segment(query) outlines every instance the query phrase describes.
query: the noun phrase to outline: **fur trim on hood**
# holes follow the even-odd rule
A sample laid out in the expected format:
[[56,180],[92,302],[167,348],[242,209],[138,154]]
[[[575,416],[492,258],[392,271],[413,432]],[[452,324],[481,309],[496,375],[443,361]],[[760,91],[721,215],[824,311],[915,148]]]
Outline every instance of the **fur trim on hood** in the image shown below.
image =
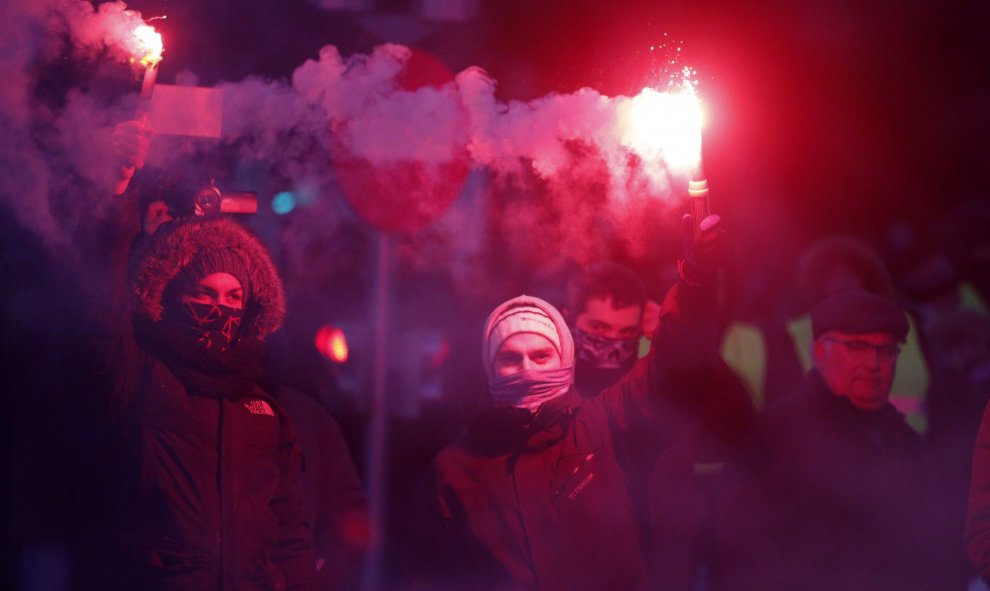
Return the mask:
[[141,316],[155,322],[161,321],[164,311],[163,298],[170,283],[194,262],[199,254],[210,249],[222,249],[224,255],[238,259],[248,276],[241,281],[249,286],[242,328],[243,335],[262,339],[273,332],[281,325],[285,312],[285,304],[282,283],[268,251],[257,237],[234,221],[224,218],[191,218],[172,223],[154,236],[143,258],[137,265],[132,283],[136,312]]

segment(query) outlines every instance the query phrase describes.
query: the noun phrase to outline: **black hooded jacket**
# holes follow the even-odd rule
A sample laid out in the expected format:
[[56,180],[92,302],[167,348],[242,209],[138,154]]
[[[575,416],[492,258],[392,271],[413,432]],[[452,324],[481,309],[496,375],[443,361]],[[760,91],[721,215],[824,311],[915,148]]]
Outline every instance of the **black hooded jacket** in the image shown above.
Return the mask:
[[90,229],[82,242],[89,261],[106,264],[104,277],[86,279],[89,298],[85,307],[93,334],[90,354],[102,387],[101,407],[124,448],[120,465],[113,467],[116,498],[106,500],[116,514],[112,526],[122,570],[115,574],[117,589],[299,590],[312,588],[315,568],[300,481],[303,461],[290,420],[275,401],[252,379],[233,381],[211,376],[207,387],[194,391],[186,377],[173,371],[179,362],[154,345],[161,322],[163,295],[168,284],[201,248],[228,248],[249,263],[251,291],[241,333],[245,343],[260,350],[260,340],[278,326],[284,311],[281,284],[263,245],[247,231],[227,220],[178,224],[154,240],[143,260],[135,267],[133,281],[125,281],[131,228],[126,211],[134,206],[119,197],[99,227]]

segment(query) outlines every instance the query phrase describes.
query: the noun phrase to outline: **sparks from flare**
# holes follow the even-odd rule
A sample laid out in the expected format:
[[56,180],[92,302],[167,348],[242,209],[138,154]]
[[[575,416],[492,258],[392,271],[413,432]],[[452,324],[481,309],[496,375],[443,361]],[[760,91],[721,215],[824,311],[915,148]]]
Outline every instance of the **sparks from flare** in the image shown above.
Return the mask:
[[667,90],[662,92],[650,87],[645,88],[637,95],[619,105],[618,115],[620,142],[646,161],[662,161],[668,170],[676,174],[693,175],[701,170],[701,133],[704,121],[702,107],[696,90],[695,71],[686,66],[680,73],[681,79],[670,83]]

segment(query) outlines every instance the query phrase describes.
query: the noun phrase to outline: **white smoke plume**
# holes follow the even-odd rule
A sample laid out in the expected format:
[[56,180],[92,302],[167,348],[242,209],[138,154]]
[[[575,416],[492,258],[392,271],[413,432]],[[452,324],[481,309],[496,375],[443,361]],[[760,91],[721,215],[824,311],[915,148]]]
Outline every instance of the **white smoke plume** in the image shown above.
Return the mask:
[[[58,71],[64,63],[102,60],[113,63],[126,74],[134,46],[127,33],[141,23],[140,15],[129,11],[123,2],[104,3],[97,9],[90,2],[79,0],[22,0],[5,4],[0,20],[0,77],[0,124],[6,141],[0,152],[0,189],[4,208],[24,226],[38,233],[50,248],[65,245],[64,233],[90,204],[81,201],[85,193],[81,185],[95,180],[106,184],[108,171],[100,170],[110,149],[107,125],[122,115],[118,105],[98,100],[71,86],[72,73]],[[90,68],[91,75],[102,75],[100,68]]]
[[[378,186],[398,185],[397,164],[414,163],[441,186],[442,165],[465,157],[472,168],[489,171],[489,200],[475,200],[473,207],[488,207],[488,224],[465,229],[457,220],[468,218],[477,224],[480,219],[453,208],[431,230],[418,232],[422,248],[404,249],[431,260],[409,260],[413,266],[450,265],[465,252],[478,254],[477,232],[490,232],[500,237],[498,246],[519,254],[528,264],[557,265],[609,257],[610,238],[623,242],[629,255],[642,256],[674,194],[664,159],[637,149],[624,130],[632,98],[609,98],[589,88],[567,95],[552,95],[533,101],[502,104],[495,97],[495,82],[481,68],[468,68],[445,86],[404,89],[400,80],[410,55],[409,48],[385,44],[369,55],[342,57],[334,46],[324,47],[318,59],[308,61],[295,71],[291,87],[247,81],[223,86],[228,97],[226,131],[242,140],[249,135],[253,157],[291,154],[288,162],[307,162],[294,173],[310,180],[331,173],[333,154],[354,156],[374,164],[362,172],[369,176],[383,176]],[[275,130],[292,129],[291,138],[305,137],[315,129],[319,151],[297,154]],[[439,233],[455,243],[438,249]],[[410,194],[408,200],[429,200],[429,190],[426,196]]]
[[[399,45],[381,45],[369,55],[343,56],[331,45],[297,68],[290,81],[251,79],[217,84],[224,92],[224,132],[220,142],[160,142],[149,158],[149,167],[191,166],[205,151],[231,150],[242,163],[266,163],[268,175],[263,189],[275,191],[277,186],[307,186],[322,199],[336,199],[348,190],[341,167],[348,167],[362,185],[383,193],[395,187],[386,208],[410,206],[407,243],[428,235],[431,242],[418,266],[476,258],[485,247],[505,248],[522,263],[553,266],[605,257],[617,242],[635,256],[648,248],[656,223],[673,201],[673,178],[662,156],[645,152],[628,138],[628,117],[634,98],[604,96],[591,89],[506,104],[495,99],[496,82],[480,68],[468,68],[443,86],[404,87],[402,78],[412,51]],[[85,0],[19,0],[4,20],[2,42],[11,49],[2,54],[0,72],[9,76],[0,94],[1,123],[8,141],[0,157],[8,170],[2,188],[6,204],[23,224],[59,244],[62,230],[88,206],[58,194],[99,187],[106,173],[99,169],[109,152],[105,140],[113,123],[129,118],[137,90],[108,99],[91,81],[66,79],[61,101],[38,102],[45,71],[67,56],[135,77],[140,68],[127,62],[134,53],[130,33],[143,20],[119,1],[95,7]],[[470,169],[486,172],[487,186],[470,204],[485,211],[481,216],[456,208],[443,217]],[[340,220],[312,217],[292,227],[299,240],[319,242]],[[340,217],[339,208],[320,208],[321,213]],[[346,195],[352,203],[375,195]],[[424,232],[425,221],[439,217],[440,221]],[[495,237],[487,247],[479,233]],[[478,227],[459,227],[465,218]],[[79,67],[77,77],[95,71]]]

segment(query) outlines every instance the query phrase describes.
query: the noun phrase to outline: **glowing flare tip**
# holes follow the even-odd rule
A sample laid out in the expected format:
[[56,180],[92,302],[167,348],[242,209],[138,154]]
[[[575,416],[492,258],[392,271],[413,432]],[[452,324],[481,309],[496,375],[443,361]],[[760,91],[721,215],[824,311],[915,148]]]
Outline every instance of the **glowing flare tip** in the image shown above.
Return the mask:
[[682,172],[689,172],[700,167],[701,153],[701,131],[704,119],[700,101],[696,94],[694,85],[685,70],[685,77],[679,89],[660,93],[652,88],[646,88],[626,103],[620,113],[621,142],[645,159],[661,159],[669,169]]
[[154,27],[146,24],[140,24],[134,31],[134,35],[138,50],[141,54],[140,58],[136,58],[143,66],[155,66],[161,61],[163,50],[163,43],[161,34],[156,31]]

